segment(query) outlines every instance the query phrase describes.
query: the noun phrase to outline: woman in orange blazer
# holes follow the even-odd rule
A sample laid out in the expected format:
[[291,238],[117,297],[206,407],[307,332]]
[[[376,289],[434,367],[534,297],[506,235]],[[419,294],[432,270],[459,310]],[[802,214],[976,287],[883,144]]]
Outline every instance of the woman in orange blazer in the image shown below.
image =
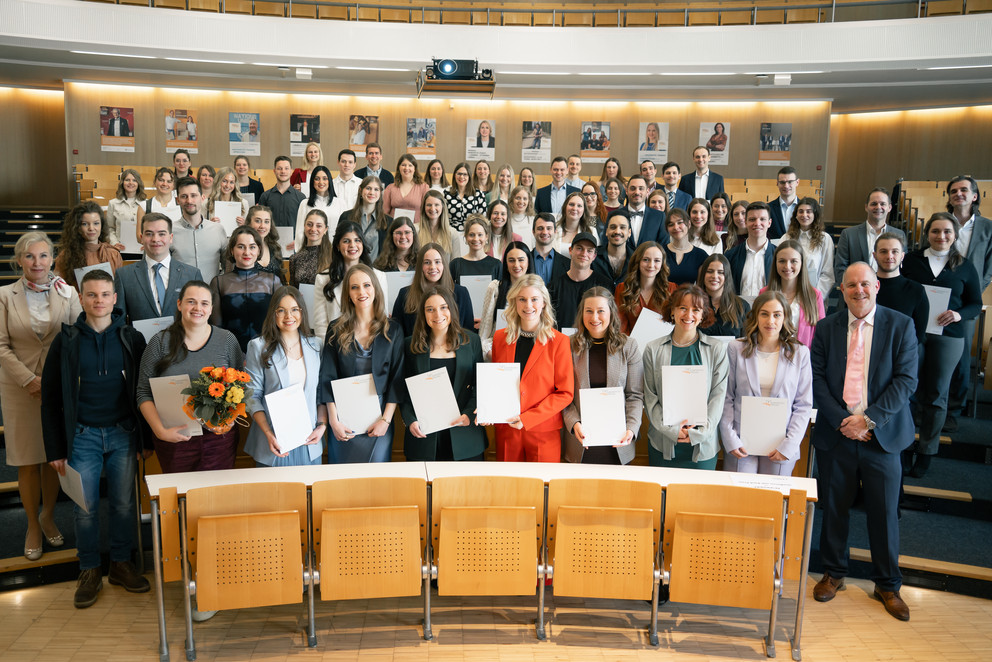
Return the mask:
[[560,431],[563,425],[562,412],[573,400],[573,364],[567,336],[555,330],[555,321],[549,294],[540,276],[530,273],[517,280],[507,294],[507,328],[496,331],[493,338],[492,362],[521,364],[520,394],[521,414],[507,423],[496,426],[496,441],[497,461],[516,461],[559,462],[561,453]]

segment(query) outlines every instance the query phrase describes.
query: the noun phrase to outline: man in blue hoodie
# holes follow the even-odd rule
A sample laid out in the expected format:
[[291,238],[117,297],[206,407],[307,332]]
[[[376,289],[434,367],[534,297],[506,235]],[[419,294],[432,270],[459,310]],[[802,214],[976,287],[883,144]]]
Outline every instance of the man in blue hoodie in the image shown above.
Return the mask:
[[86,511],[75,505],[75,532],[81,572],[74,598],[76,608],[85,608],[94,604],[103,585],[101,566],[99,509],[101,472],[106,472],[110,515],[110,565],[108,581],[131,592],[147,592],[150,588],[148,580],[138,573],[131,561],[136,519],[135,478],[138,457],[151,455],[151,451],[142,451],[142,440],[150,445],[151,437],[136,406],[136,389],[140,359],[145,347],[143,335],[124,323],[124,316],[114,308],[116,301],[113,277],[102,269],[86,273],[80,285],[83,312],[73,325],[64,324],[52,344],[42,374],[42,417],[44,442],[48,461],[60,475],[65,475],[67,463],[81,474]]

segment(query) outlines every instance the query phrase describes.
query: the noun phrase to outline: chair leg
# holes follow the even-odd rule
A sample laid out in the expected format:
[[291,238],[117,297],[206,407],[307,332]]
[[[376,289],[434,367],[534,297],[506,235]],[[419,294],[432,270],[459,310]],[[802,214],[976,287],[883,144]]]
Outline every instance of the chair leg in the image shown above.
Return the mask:
[[649,641],[652,646],[659,646],[658,625],[658,617],[659,599],[661,579],[661,573],[659,569],[654,572],[654,579],[652,589],[652,599],[651,620],[649,634]]
[[808,502],[806,512],[806,522],[797,601],[796,619],[793,637],[791,641],[792,659],[796,662],[801,662],[801,649],[800,644],[805,602],[805,588],[809,566],[809,557],[811,545],[813,521],[814,517],[814,504]]
[[143,575],[145,572],[145,561],[143,548],[142,531],[141,499],[140,486],[140,476],[142,472],[138,471],[135,476],[136,521],[137,562],[137,573]]
[[180,517],[179,515],[180,532],[182,579],[184,599],[186,634],[185,647],[186,659],[190,662],[196,661],[196,653],[192,622],[192,612],[190,586],[190,579],[191,571],[188,561],[187,536],[186,513],[186,501],[184,497],[179,500]]
[[156,601],[158,614],[160,643],[159,648],[159,654],[160,662],[170,662],[170,655],[167,640],[167,632],[164,605],[161,550],[161,539],[159,515],[159,502],[156,496],[150,501],[152,533],[153,557],[155,579]]
[[307,577],[308,628],[307,634],[308,646],[314,649],[317,645],[315,618],[315,600],[314,595],[315,575],[314,551],[312,505],[312,494],[308,488],[307,493],[307,525],[307,544],[306,553],[307,565],[306,569]]
[[546,640],[546,633],[544,619],[545,589],[545,579],[547,566],[546,563],[539,563],[538,574],[538,611],[536,623],[536,633],[538,640]]
[[430,609],[431,601],[431,590],[432,566],[429,560],[431,556],[427,555],[428,562],[426,566],[427,570],[424,574],[424,621],[423,619],[424,630],[423,639],[430,642],[433,638]]

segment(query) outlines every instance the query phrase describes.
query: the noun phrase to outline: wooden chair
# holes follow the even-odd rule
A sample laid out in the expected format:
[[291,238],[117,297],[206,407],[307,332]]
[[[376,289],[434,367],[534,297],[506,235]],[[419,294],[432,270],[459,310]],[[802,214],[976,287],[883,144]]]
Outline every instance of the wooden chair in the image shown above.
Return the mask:
[[769,610],[769,624],[764,643],[767,657],[775,657],[774,635],[779,595],[782,587],[786,502],[778,491],[731,486],[709,485],[669,485],[666,490],[663,547],[663,579],[669,586],[671,601],[677,602]]
[[533,595],[537,584],[539,596],[536,631],[539,639],[545,639],[543,607],[545,569],[539,562],[539,551],[543,545],[544,483],[538,478],[474,476],[470,477],[444,477],[433,480],[431,492],[432,551],[434,555],[432,571],[437,573],[438,595],[477,595],[488,596]]
[[190,596],[195,594],[198,609],[203,611],[246,608],[299,603],[305,584],[309,598],[308,641],[310,646],[316,646],[312,576],[303,566],[310,550],[306,486],[302,483],[246,483],[189,490],[180,505],[182,556],[188,562],[182,566],[187,628],[187,659],[195,659],[195,644],[193,639]]
[[657,552],[661,526],[662,489],[659,484],[620,480],[558,479],[549,482],[545,563],[553,573],[555,595],[630,600],[650,600],[652,605],[649,638],[652,645],[658,645],[657,623],[660,571]]
[[336,600],[415,596],[424,593],[424,639],[432,639],[430,620],[430,573],[426,561],[429,535],[426,479],[421,478],[358,478],[322,481],[313,484],[311,493],[314,551],[321,600]]

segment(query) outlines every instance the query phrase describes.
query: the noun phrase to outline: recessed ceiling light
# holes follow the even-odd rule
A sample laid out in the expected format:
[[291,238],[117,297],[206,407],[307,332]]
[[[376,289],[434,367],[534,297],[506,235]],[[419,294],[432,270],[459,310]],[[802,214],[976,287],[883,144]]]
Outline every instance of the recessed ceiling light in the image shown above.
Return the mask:
[[144,59],[159,59],[155,56],[122,53],[100,52],[74,50],[70,53],[88,55],[107,56],[116,57],[135,58]]
[[186,57],[167,57],[163,59],[174,61],[195,62],[200,63],[221,64],[242,65],[246,63],[242,61],[214,60],[190,58]]

